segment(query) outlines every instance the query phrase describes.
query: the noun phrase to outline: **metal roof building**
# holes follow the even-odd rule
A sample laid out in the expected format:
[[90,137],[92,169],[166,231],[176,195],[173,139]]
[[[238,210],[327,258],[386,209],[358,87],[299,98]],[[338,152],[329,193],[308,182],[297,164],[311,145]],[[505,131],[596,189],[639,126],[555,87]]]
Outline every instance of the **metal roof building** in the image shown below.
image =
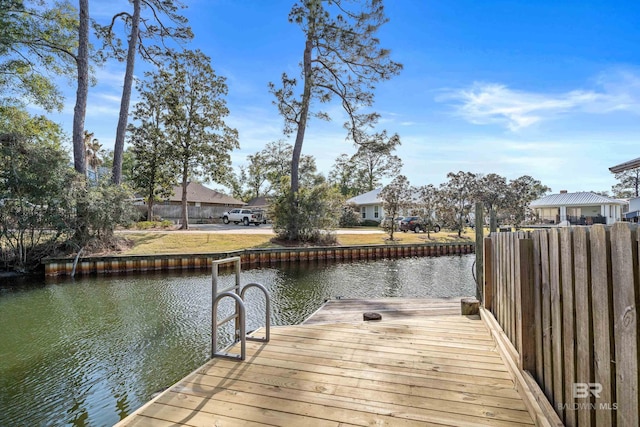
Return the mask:
[[609,170],[613,173],[618,173],[626,171],[626,170],[638,168],[640,167],[640,158],[637,158],[620,164],[609,168]]
[[382,189],[378,188],[351,198],[347,200],[347,203],[350,203],[358,205],[368,205],[381,204],[382,202],[378,197]]
[[534,201],[530,204],[530,208],[534,211],[542,223],[548,224],[565,225],[572,225],[611,224],[622,219],[622,206],[626,205],[625,201],[619,200],[589,192],[580,192],[574,193],[562,192],[559,194],[554,194],[543,197]]
[[558,194],[554,194],[546,196],[531,202],[530,207],[548,207],[571,206],[592,206],[604,204],[613,204],[624,205],[625,202],[590,192],[562,193]]

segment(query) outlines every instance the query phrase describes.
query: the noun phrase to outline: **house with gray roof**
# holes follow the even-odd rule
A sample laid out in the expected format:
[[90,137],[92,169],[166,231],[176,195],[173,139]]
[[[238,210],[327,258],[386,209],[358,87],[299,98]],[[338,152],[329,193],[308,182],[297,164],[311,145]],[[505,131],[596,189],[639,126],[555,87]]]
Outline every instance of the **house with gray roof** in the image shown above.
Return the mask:
[[379,195],[382,189],[378,188],[363,194],[351,198],[346,201],[347,204],[355,205],[357,209],[359,209],[361,220],[373,220],[379,222],[384,218],[384,213],[381,199],[379,199]]
[[[189,182],[187,186],[187,202],[188,216],[190,221],[203,222],[208,222],[221,217],[223,213],[233,208],[244,206],[246,203],[227,195],[211,189],[197,182]],[[177,222],[181,217],[182,189],[182,185],[176,185],[173,190],[173,194],[166,200],[154,204],[154,217],[159,217]]]
[[558,194],[554,194],[546,196],[531,202],[530,207],[537,216],[540,222],[544,224],[567,225],[581,225],[604,224],[609,225],[622,219],[622,209],[626,202],[621,200],[615,199],[590,192],[583,192],[569,193],[566,191],[562,191]]

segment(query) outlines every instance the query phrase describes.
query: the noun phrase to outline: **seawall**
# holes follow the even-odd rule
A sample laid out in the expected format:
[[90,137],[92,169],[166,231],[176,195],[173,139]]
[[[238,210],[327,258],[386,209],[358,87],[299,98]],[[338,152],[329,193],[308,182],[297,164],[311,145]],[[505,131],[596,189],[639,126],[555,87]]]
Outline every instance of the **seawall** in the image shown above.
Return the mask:
[[[280,248],[247,249],[225,252],[185,254],[136,255],[80,257],[76,266],[76,275],[155,271],[208,269],[211,261],[232,256],[241,256],[243,267],[273,266],[285,262],[324,260],[368,260],[467,254],[474,252],[474,245],[470,243],[434,243],[426,244],[376,245]],[[70,276],[73,269],[74,258],[48,258],[42,261],[45,267],[45,276]]]

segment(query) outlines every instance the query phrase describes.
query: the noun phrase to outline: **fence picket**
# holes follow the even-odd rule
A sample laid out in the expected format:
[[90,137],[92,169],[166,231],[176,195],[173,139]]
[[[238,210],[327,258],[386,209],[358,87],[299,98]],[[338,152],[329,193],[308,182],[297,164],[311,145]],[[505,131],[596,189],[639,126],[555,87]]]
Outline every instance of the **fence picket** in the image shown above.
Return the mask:
[[535,324],[536,362],[536,366],[535,373],[539,383],[542,383],[544,376],[543,366],[542,337],[542,297],[541,290],[542,286],[541,281],[541,259],[540,255],[541,251],[540,242],[541,231],[532,233],[533,247],[533,254],[534,270],[533,274],[534,296],[534,320]]
[[515,334],[516,325],[515,324],[515,311],[514,278],[514,261],[515,249],[513,243],[512,233],[505,233],[506,239],[507,240],[508,256],[509,262],[507,263],[508,267],[507,278],[507,292],[508,296],[507,303],[507,318],[509,334],[508,335],[512,343],[516,343],[517,342]]
[[522,274],[529,274],[525,271],[522,270],[526,268],[525,264],[528,261],[522,257],[527,255],[527,247],[523,246],[515,234],[513,232],[512,237],[516,236],[515,241],[517,244],[514,249],[514,278],[513,283],[515,284],[514,289],[514,299],[513,310],[515,331],[514,332],[514,343],[518,353],[520,355],[519,362],[522,368],[523,357],[523,332],[521,329],[521,320],[524,313],[523,308],[523,295],[526,299],[526,290],[523,294],[522,288],[528,279],[522,277]]
[[544,232],[540,234],[541,262],[542,306],[542,323],[543,361],[543,382],[542,387],[549,401],[553,401],[553,378],[551,328],[551,303],[549,273],[549,253],[548,234]]
[[[549,230],[549,269],[551,325],[551,332],[553,376],[553,401],[558,402],[563,402],[563,387],[564,377],[563,370],[562,325],[562,302],[560,270],[560,263],[559,236],[557,228]],[[564,419],[564,411],[561,406],[556,405],[555,408],[561,419]]]
[[484,253],[483,260],[485,266],[484,271],[484,275],[483,304],[486,310],[493,311],[493,303],[495,287],[494,283],[495,283],[494,267],[495,263],[493,259],[492,240],[489,238],[484,238],[483,243],[483,249]]
[[612,362],[615,358],[612,345],[612,331],[613,325],[611,316],[612,312],[612,285],[610,263],[610,234],[603,225],[593,225],[590,235],[591,250],[592,304],[593,320],[594,380],[602,386],[599,397],[595,398],[596,409],[595,426],[608,426],[613,425],[613,411],[598,409],[601,404],[607,405],[614,401],[612,372],[614,372]]
[[500,264],[499,268],[500,276],[499,278],[500,282],[500,291],[499,318],[501,325],[505,325],[505,312],[506,294],[505,277],[506,265],[508,262],[506,256],[506,246],[504,243],[504,234],[500,233],[497,237],[500,244]]
[[[563,321],[562,335],[564,358],[564,396],[563,403],[569,404],[572,408],[574,403],[572,384],[576,383],[575,374],[575,321],[573,269],[573,241],[572,229],[567,227],[562,229],[560,236],[561,270],[562,293],[563,307]],[[577,422],[575,410],[566,410],[564,420],[567,427],[575,427]]]
[[[575,300],[576,324],[576,359],[577,363],[576,380],[580,383],[593,383],[593,375],[591,351],[592,340],[590,304],[591,283],[590,278],[590,262],[589,258],[590,252],[587,228],[579,227],[574,230]],[[586,407],[577,410],[578,424],[581,427],[592,425],[592,412]],[[590,398],[579,399],[578,403],[592,403]]]
[[533,242],[529,239],[518,239],[518,260],[517,258],[518,269],[517,273],[518,277],[516,293],[517,295],[517,316],[520,320],[520,324],[521,328],[518,332],[518,341],[519,363],[521,369],[529,371],[535,371],[535,337],[534,330],[535,326],[534,317],[534,307],[533,264],[532,260],[533,254]]
[[611,247],[614,329],[616,374],[617,424],[621,426],[640,426],[640,420],[638,416],[638,334],[636,306],[637,296],[637,265],[638,257],[637,245],[632,246],[637,240],[636,231],[625,224],[618,223],[614,225],[611,231]]

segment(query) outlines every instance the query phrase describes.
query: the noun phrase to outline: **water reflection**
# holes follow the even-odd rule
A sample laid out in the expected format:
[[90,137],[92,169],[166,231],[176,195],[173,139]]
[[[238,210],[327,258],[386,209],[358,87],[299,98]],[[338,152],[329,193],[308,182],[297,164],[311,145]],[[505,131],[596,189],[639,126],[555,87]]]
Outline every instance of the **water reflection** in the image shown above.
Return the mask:
[[[148,274],[136,276],[92,277],[46,284],[37,281],[14,288],[0,285],[0,425],[58,425],[95,426],[112,425],[148,400],[151,394],[168,386],[199,366],[208,358],[210,347],[211,286],[209,273]],[[243,272],[242,283],[259,282],[266,286],[272,297],[272,325],[299,324],[316,310],[327,298],[426,297],[448,297],[474,294],[471,272],[473,256],[424,258],[327,264],[321,260],[279,268],[256,269]],[[248,331],[264,324],[264,300],[255,289],[248,294]],[[226,308],[223,299],[221,317],[231,310],[231,301]],[[220,280],[233,282],[232,275],[223,275]],[[222,338],[232,336],[229,329]]]

